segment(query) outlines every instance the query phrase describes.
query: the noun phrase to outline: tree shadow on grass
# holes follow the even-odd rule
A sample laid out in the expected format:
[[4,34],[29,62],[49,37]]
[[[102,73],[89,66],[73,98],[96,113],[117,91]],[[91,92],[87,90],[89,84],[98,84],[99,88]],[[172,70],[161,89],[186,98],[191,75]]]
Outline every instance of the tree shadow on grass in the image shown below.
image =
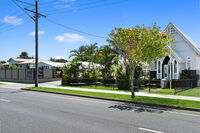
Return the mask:
[[133,111],[139,113],[145,112],[152,113],[156,113],[160,114],[165,112],[163,111],[170,111],[173,109],[160,107],[155,107],[144,105],[128,104],[117,104],[115,105],[107,107],[111,109],[116,109],[122,111]]

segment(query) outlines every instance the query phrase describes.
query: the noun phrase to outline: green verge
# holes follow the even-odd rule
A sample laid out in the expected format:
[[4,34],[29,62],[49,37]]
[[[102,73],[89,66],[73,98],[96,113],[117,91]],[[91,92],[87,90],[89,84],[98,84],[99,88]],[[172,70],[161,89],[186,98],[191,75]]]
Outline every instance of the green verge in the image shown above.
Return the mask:
[[0,85],[4,85],[6,84],[0,83]]
[[121,100],[125,100],[132,101],[141,102],[157,104],[170,105],[172,105],[182,107],[200,108],[200,102],[196,101],[184,100],[175,99],[159,98],[153,97],[137,96],[133,99],[128,95],[117,94],[103,93],[92,92],[82,91],[71,90],[63,89],[50,88],[42,87],[29,87],[25,89],[29,89],[42,91],[53,92],[54,92],[70,94],[75,94],[79,95],[92,96],[105,98],[109,98]]
[[[175,95],[185,96],[200,97],[200,87],[196,87],[196,88],[189,89],[178,93]],[[170,93],[170,89],[162,89],[154,92],[150,92],[156,94],[163,94],[174,95],[174,89],[171,90],[172,93]]]

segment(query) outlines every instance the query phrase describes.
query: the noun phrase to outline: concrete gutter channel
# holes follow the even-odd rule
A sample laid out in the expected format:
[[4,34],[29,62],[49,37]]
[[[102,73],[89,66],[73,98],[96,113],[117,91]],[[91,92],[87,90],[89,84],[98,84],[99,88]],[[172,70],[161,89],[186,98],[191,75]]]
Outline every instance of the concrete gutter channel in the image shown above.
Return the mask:
[[152,103],[138,102],[134,101],[122,100],[117,99],[105,98],[101,97],[89,96],[74,94],[62,93],[56,92],[52,92],[39,90],[35,90],[31,89],[21,88],[21,90],[31,91],[40,92],[55,94],[65,95],[72,96],[82,97],[86,98],[90,98],[104,100],[113,101],[127,103],[132,103],[138,105],[143,105],[156,107],[160,107],[173,109],[184,110],[191,111],[195,111],[200,112],[200,109],[196,108],[183,107],[170,105],[156,104]]

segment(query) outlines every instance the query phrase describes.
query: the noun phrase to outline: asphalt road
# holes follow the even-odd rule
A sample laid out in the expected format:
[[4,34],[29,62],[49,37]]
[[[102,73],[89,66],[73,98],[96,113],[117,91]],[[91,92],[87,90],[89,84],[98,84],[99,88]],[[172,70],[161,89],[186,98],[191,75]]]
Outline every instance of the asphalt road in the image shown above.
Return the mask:
[[42,93],[38,92],[30,92],[18,90],[0,88],[0,133],[200,133],[200,113],[195,112],[171,110],[167,109],[145,107],[143,106],[137,106],[129,104],[84,98],[51,94]]

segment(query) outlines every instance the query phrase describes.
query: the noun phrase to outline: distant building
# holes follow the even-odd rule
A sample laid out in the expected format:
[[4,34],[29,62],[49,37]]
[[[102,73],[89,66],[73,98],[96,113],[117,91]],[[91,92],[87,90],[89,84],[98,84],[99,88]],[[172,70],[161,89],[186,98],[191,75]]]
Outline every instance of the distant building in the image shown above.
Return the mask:
[[[30,69],[35,68],[35,59],[26,59],[14,58],[10,58],[8,61],[9,65],[15,65],[23,69]],[[67,64],[68,63],[64,63],[54,62],[42,59],[38,59],[38,67],[40,68],[47,69],[60,68]]]

